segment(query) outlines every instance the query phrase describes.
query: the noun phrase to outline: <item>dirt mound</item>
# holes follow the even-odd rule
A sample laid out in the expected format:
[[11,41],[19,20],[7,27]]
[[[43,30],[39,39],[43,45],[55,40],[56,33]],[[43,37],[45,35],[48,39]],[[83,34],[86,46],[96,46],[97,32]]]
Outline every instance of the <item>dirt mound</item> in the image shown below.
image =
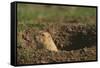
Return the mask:
[[53,26],[49,27],[49,31],[51,34],[55,42],[55,43],[60,50],[68,50],[79,49],[85,47],[89,47],[93,45],[96,45],[96,28],[95,30],[96,26],[94,25],[90,26],[92,25],[80,24],[70,24],[64,25],[66,24],[62,25],[61,24],[55,27]]
[[[47,51],[49,50],[43,49],[39,49],[37,48],[37,44],[34,37],[35,37],[35,36],[39,30],[35,30],[34,28],[28,29],[22,32],[22,34],[18,34],[19,39],[20,39],[22,40],[18,41],[17,50],[17,64],[30,64],[47,63],[64,62],[82,61],[96,60],[96,26],[94,25],[75,24],[56,24],[54,25],[48,25],[50,26],[43,28],[45,29],[41,29],[44,31],[48,31],[51,35],[59,51],[57,52]],[[23,46],[25,47],[22,47]]]
[[18,55],[17,59],[17,63],[20,64],[31,64],[46,63],[50,63],[65,62],[70,62],[79,61],[83,61],[96,60],[96,48],[94,47],[90,47],[92,48],[85,48],[76,50],[68,51],[64,51],[54,52],[43,49],[34,50],[30,49],[22,49],[18,50],[18,52],[17,57]]

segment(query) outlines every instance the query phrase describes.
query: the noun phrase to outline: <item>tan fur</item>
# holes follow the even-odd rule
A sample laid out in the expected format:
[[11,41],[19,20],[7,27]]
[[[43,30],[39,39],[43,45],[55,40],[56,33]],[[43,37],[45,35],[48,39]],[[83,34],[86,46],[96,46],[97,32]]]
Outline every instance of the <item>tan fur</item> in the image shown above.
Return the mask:
[[43,48],[47,49],[51,51],[58,51],[58,50],[51,36],[49,32],[40,31],[36,36],[36,41],[41,44],[39,45],[44,47]]

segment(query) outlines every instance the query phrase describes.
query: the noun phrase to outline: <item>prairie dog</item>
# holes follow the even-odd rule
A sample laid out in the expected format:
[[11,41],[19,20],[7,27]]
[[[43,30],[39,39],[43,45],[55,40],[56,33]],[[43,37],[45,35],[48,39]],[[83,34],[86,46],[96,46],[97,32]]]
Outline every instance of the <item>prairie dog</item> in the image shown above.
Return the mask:
[[36,40],[38,44],[39,42],[39,46],[43,46],[42,47],[51,51],[56,51],[57,53],[58,50],[49,32],[41,31],[36,35]]

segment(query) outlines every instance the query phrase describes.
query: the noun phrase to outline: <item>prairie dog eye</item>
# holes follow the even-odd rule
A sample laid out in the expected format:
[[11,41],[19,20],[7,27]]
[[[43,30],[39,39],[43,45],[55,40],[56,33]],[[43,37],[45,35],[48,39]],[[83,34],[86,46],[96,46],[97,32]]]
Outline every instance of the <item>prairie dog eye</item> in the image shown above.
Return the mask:
[[43,34],[41,34],[41,36],[46,36]]

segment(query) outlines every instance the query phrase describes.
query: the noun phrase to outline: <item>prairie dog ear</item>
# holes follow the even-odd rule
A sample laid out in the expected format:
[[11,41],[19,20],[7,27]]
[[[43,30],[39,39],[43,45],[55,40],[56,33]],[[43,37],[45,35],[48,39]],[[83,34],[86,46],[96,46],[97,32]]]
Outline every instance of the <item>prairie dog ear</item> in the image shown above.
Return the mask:
[[45,31],[50,33],[50,31],[51,30],[47,29]]

